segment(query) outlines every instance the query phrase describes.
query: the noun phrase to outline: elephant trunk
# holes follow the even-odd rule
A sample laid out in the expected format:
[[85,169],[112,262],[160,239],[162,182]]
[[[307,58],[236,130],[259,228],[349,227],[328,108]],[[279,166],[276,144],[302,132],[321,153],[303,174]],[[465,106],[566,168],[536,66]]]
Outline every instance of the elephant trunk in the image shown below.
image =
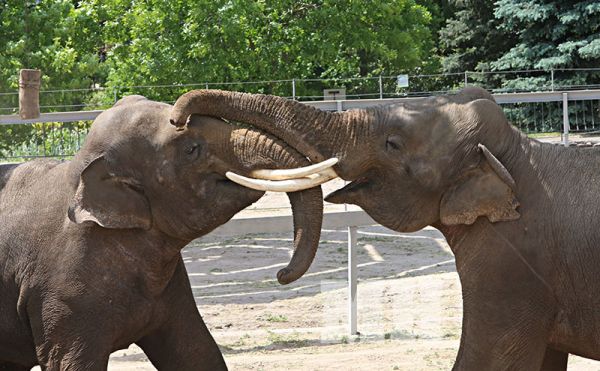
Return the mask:
[[[319,162],[331,157],[337,157],[341,160],[335,169],[342,178],[352,178],[356,170],[356,161],[364,161],[364,157],[356,154],[368,154],[369,137],[376,110],[359,110],[330,113],[287,99],[274,96],[214,90],[195,90],[182,95],[174,105],[171,116],[171,124],[178,126],[184,126],[192,113],[219,117],[249,124],[269,132],[287,143],[314,162]],[[347,154],[351,148],[353,153],[352,159]]]
[[[300,278],[309,268],[315,256],[319,243],[323,214],[323,196],[320,186],[301,191],[287,193],[293,211],[294,239],[294,250],[291,260],[287,266],[278,272],[277,279],[282,284],[288,284]],[[308,165],[308,160],[292,148],[266,133],[251,129],[234,129],[231,136],[232,143],[228,147],[233,149],[232,158],[238,161],[242,172],[249,174],[255,169],[276,168],[293,168]]]

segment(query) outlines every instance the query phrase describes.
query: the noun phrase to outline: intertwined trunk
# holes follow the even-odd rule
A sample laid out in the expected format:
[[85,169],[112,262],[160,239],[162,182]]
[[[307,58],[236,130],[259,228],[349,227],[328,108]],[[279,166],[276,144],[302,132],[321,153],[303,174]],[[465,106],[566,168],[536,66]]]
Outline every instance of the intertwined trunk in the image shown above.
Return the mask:
[[[361,161],[359,154],[365,155],[368,149],[371,124],[374,120],[377,110],[359,110],[340,113],[330,113],[284,98],[266,95],[241,93],[216,90],[195,90],[182,95],[175,104],[171,116],[171,123],[177,126],[185,125],[190,115],[195,114],[209,115],[246,123],[265,130],[286,142],[314,162],[319,162],[331,157],[337,157],[341,160],[336,168],[340,176],[344,177],[353,167],[350,161]],[[351,159],[348,155],[349,150],[354,151]]]

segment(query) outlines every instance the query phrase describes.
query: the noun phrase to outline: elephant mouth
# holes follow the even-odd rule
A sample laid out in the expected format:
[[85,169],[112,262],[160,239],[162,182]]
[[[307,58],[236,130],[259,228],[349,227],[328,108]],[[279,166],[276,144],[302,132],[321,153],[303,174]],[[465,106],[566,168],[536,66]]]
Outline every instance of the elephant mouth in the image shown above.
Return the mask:
[[339,204],[348,203],[353,203],[353,196],[363,191],[371,186],[371,185],[367,177],[361,177],[351,182],[342,188],[335,191],[331,193],[325,197],[325,201],[327,202]]

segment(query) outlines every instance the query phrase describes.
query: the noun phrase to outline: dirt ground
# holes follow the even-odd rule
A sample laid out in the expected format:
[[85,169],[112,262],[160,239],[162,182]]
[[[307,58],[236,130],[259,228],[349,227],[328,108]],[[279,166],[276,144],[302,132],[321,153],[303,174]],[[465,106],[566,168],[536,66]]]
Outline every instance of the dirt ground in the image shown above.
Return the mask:
[[[220,347],[230,370],[448,370],[452,366],[459,344],[462,307],[459,282],[451,252],[442,235],[431,227],[415,233],[398,233],[379,226],[359,228],[358,251],[358,336],[349,336],[347,324],[347,230],[327,230],[322,233],[319,251],[311,268],[300,280],[287,286],[280,286],[276,280],[276,272],[288,262],[292,252],[292,233],[241,236],[227,239],[208,236],[195,241],[182,251],[199,310]],[[113,353],[108,370],[154,370],[138,347],[133,346],[128,349]],[[285,213],[289,212],[284,194],[269,194],[239,216]],[[600,370],[600,362],[570,356],[569,370]],[[338,180],[324,185],[325,193],[340,187],[343,183]],[[326,211],[344,209],[342,205],[326,205]]]
[[[199,309],[224,354],[230,370],[447,370],[451,368],[459,343],[461,315],[460,285],[454,266],[454,260],[442,235],[431,227],[412,234],[396,233],[376,225],[359,229],[358,265],[359,269],[358,304],[358,328],[360,336],[347,336],[346,264],[347,260],[346,230],[326,231],[322,234],[322,242],[315,262],[307,274],[297,282],[285,287],[280,286],[275,279],[275,272],[287,263],[291,252],[291,236],[287,234],[259,235],[222,240],[207,238],[196,241],[183,252]],[[154,370],[139,349],[133,348],[112,355],[109,370]],[[569,370],[600,370],[600,363],[571,356]]]

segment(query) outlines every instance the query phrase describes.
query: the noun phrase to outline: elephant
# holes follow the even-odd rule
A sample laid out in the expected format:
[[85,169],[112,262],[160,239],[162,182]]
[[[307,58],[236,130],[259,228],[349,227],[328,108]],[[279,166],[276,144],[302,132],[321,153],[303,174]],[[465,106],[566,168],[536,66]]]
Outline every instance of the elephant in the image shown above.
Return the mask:
[[[253,128],[244,128],[210,117],[194,116],[184,128],[174,128],[169,122],[172,105],[152,101],[140,96],[127,96],[97,117],[81,149],[68,161],[41,159],[23,163],[0,165],[0,343],[0,370],[27,370],[38,364],[45,370],[106,370],[110,352],[138,344],[159,370],[225,370],[227,365],[198,311],[180,251],[192,240],[209,232],[261,197],[265,192],[243,187],[227,179],[227,172],[250,177],[254,171],[268,178],[273,171],[295,181],[294,173],[311,171],[297,166],[310,165],[309,161],[292,147],[269,134]],[[278,280],[285,284],[299,278],[309,267],[317,250],[322,220],[323,202],[321,188],[304,175],[300,187],[287,186],[294,222],[294,253],[288,266],[279,271]]]
[[395,231],[412,232],[431,225],[441,231],[453,252],[462,289],[463,315],[461,339],[453,370],[566,370],[569,353],[600,360],[600,204],[600,152],[595,148],[568,148],[532,140],[509,124],[501,108],[485,89],[468,87],[457,93],[417,99],[406,102],[340,112],[327,112],[279,97],[210,90],[190,91],[176,100],[170,122],[177,126],[185,124],[190,114],[203,114],[241,121],[263,129],[287,142],[314,162],[334,156],[340,160],[333,168],[338,175],[351,183],[324,198],[328,202],[357,204],[377,222]]

